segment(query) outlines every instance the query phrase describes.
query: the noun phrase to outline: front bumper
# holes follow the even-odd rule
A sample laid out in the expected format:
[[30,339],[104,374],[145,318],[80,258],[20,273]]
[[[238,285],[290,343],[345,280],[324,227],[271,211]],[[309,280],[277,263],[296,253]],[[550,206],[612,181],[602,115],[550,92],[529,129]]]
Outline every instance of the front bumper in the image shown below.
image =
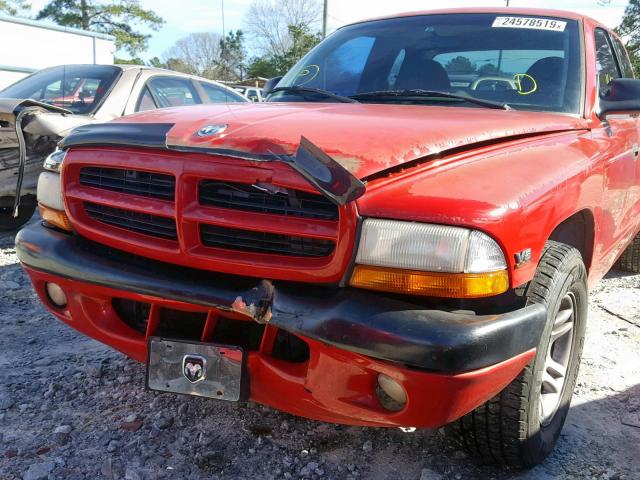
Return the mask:
[[[142,361],[146,358],[146,337],[121,322],[112,305],[113,298],[123,298],[151,303],[156,309],[169,308],[184,311],[209,312],[267,324],[260,349],[249,354],[250,397],[254,400],[291,413],[327,421],[364,425],[438,426],[456,419],[487,400],[506,386],[532,358],[546,319],[545,307],[537,305],[501,315],[480,316],[425,309],[409,302],[362,290],[262,281],[242,277],[224,276],[127,255],[39,225],[33,225],[21,231],[15,240],[18,257],[27,270],[41,299],[58,317],[80,331]],[[303,363],[290,363],[270,357],[267,339],[281,329],[304,340],[309,345],[309,359]],[[409,401],[401,412],[387,412],[375,398],[375,384],[378,373],[384,373],[398,380],[406,390]],[[56,309],[43,291],[46,281],[56,281],[66,290],[69,301],[65,309]]]

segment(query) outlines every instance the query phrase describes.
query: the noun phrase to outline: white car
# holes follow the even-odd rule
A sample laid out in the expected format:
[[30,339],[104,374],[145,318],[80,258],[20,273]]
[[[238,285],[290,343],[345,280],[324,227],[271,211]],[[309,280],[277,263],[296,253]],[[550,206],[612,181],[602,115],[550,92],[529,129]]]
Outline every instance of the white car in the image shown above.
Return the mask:
[[0,91],[0,230],[16,229],[30,219],[36,206],[36,184],[44,159],[55,150],[56,144],[75,127],[94,122],[104,122],[136,112],[160,108],[210,103],[248,102],[245,97],[231,88],[206,79],[167,70],[134,65],[65,65],[48,68],[35,73]]
[[265,100],[265,93],[263,89],[256,87],[238,86],[233,89],[240,93],[249,100],[255,102],[261,102]]

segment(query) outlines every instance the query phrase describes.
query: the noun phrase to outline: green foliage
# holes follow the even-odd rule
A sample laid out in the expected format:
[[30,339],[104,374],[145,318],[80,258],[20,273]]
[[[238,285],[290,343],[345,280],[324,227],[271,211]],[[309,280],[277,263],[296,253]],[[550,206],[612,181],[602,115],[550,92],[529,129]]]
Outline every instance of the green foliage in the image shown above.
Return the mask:
[[269,59],[260,57],[257,57],[252,59],[252,60],[248,67],[247,73],[248,77],[253,78],[261,77],[266,78],[270,78],[278,76],[278,72],[273,62]]
[[0,13],[9,14],[7,15],[14,16],[20,14],[26,14],[31,7],[32,6],[25,1],[27,0],[0,0]]
[[313,33],[307,25],[289,25],[288,31],[291,39],[289,46],[281,55],[277,53],[254,59],[249,69],[249,77],[260,76],[268,78],[284,74],[304,56],[307,52],[321,41],[322,37],[321,33]]
[[457,74],[470,74],[475,72],[475,67],[467,57],[461,56],[457,56],[448,62],[445,67],[448,73]]
[[138,53],[147,49],[149,36],[133,29],[136,24],[140,24],[157,31],[165,21],[151,10],[146,10],[141,7],[138,0],[113,0],[109,3],[102,3],[97,0],[52,0],[37,15],[36,19],[51,19],[60,25],[113,35],[118,49],[125,49],[133,58]]
[[636,77],[640,77],[640,0],[630,0],[625,10],[621,25],[617,27],[617,31],[626,42],[626,47],[635,71]]
[[241,29],[235,32],[231,31],[226,37],[220,40],[220,51],[218,63],[218,70],[217,74],[219,79],[233,81],[238,80],[242,80],[246,69],[245,65],[246,57],[246,51],[244,45],[244,35]]
[[127,65],[145,65],[145,63],[142,59],[138,57],[134,57],[130,59],[121,58],[115,57],[114,60],[114,64]]

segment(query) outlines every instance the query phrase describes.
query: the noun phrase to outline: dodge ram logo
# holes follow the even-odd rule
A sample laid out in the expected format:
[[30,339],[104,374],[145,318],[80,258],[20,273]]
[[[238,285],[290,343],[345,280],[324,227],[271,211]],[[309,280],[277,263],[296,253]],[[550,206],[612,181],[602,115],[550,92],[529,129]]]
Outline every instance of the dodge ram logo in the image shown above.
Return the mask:
[[185,355],[183,359],[183,373],[186,378],[192,383],[196,383],[200,381],[205,379],[206,367],[206,360],[204,357],[196,355]]
[[207,137],[214,136],[223,132],[227,129],[228,125],[226,124],[217,124],[213,125],[207,125],[199,129],[196,133],[197,136],[202,137]]

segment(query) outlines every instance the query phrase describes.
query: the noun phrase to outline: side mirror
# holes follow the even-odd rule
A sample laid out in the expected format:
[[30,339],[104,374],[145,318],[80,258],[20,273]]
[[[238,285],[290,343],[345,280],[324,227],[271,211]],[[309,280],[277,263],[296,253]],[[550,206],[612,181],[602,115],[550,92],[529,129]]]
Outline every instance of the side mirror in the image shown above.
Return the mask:
[[263,88],[265,96],[270,94],[272,90],[276,87],[279,82],[283,77],[282,76],[278,76],[270,79],[266,82]]
[[622,78],[615,78],[609,84],[609,89],[606,95],[600,98],[599,106],[600,104],[599,117],[603,119],[610,114],[629,114],[631,113],[640,114],[640,80],[636,79]]

